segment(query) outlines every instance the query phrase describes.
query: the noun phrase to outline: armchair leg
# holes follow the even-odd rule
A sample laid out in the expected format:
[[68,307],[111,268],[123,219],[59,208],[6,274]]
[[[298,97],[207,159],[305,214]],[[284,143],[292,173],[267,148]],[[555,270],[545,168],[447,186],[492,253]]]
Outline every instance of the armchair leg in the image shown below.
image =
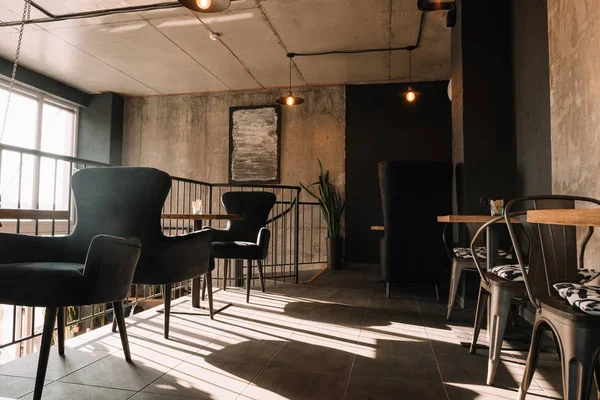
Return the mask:
[[125,358],[128,363],[132,362],[128,340],[126,329],[125,319],[124,315],[123,306],[122,302],[118,301],[113,303],[114,319],[118,325],[118,329],[120,334],[121,341]]
[[225,259],[224,262],[223,289],[225,292],[227,285],[228,276],[229,270],[229,263],[230,265],[229,259]]
[[386,282],[385,285],[386,298],[390,298],[391,294],[391,283]]
[[169,332],[170,315],[171,301],[171,293],[172,285],[168,284],[163,286],[163,292],[164,314],[164,338],[168,340]]
[[209,274],[205,274],[205,275],[202,280],[202,287],[201,300],[204,301],[205,299],[206,290],[207,282],[207,275]]
[[60,356],[64,356],[65,352],[64,342],[65,342],[65,307],[59,307],[57,311],[57,323],[58,345],[58,352]]
[[249,303],[250,293],[252,274],[252,270],[253,266],[252,264],[252,260],[247,260],[248,265],[247,268],[247,273],[246,278],[247,276],[246,285],[246,292],[247,290],[246,297],[246,302]]
[[210,319],[214,319],[213,297],[212,288],[212,271],[209,271],[204,277],[204,282],[206,283],[205,288],[207,285],[208,289],[208,295],[209,309]]
[[116,334],[118,325],[117,323],[116,316],[113,309],[113,315],[112,332]]
[[33,400],[41,400],[43,388],[51,348],[53,332],[58,310],[57,307],[47,307],[45,313],[45,317],[41,343],[39,354],[38,366],[36,376],[35,386]]
[[265,290],[264,276],[263,269],[263,262],[262,260],[258,260],[257,262],[258,266],[259,279],[260,281],[261,290],[264,294]]

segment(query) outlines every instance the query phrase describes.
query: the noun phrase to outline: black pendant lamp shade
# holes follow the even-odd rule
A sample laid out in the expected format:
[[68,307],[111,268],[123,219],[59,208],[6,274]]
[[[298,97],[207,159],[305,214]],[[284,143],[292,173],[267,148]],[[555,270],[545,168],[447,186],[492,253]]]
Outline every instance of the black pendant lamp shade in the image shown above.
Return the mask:
[[299,97],[293,96],[292,91],[292,59],[294,55],[290,53],[288,56],[290,60],[290,64],[289,87],[289,95],[281,97],[275,101],[279,104],[289,106],[293,106],[302,104],[305,100]]
[[231,4],[231,0],[178,0],[182,5],[194,11],[205,13],[214,13],[224,11],[229,8]]

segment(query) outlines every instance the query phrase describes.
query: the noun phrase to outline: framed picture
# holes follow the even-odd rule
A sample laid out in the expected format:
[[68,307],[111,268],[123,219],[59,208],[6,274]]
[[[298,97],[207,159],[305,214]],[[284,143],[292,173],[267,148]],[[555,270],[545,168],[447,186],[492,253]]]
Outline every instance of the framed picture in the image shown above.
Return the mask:
[[281,110],[280,106],[261,106],[259,107],[230,107],[230,131],[229,172],[229,183],[280,183],[280,156]]

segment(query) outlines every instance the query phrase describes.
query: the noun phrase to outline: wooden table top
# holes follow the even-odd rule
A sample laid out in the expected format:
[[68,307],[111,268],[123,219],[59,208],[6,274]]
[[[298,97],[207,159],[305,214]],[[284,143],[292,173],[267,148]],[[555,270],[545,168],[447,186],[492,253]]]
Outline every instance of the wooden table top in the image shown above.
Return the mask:
[[533,223],[575,226],[600,226],[600,208],[596,208],[592,209],[562,209],[540,210],[531,210],[527,212],[527,221]]
[[242,220],[245,218],[241,215],[235,214],[162,214],[161,217],[163,219],[173,219],[196,220]]
[[[446,215],[444,216],[438,216],[437,221],[441,223],[479,223],[484,224],[500,216],[482,215]],[[500,220],[496,223],[504,223],[504,220]]]
[[385,231],[385,227],[383,226],[371,226],[371,230],[374,231]]
[[12,209],[0,208],[0,219],[16,220],[17,219],[42,220],[67,220],[71,217],[69,211],[65,210],[49,210],[27,209]]

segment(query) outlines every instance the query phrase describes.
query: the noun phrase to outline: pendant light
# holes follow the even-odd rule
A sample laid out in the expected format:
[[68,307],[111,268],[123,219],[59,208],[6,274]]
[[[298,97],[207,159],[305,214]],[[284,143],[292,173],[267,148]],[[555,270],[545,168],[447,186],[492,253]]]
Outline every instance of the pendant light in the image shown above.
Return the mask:
[[224,11],[229,8],[231,4],[231,0],[178,0],[182,5],[194,11],[205,13],[213,13],[220,12]]
[[409,85],[407,90],[403,95],[405,98],[407,102],[411,103],[415,101],[417,96],[417,93],[413,90],[412,85],[412,49],[408,49],[409,55]]
[[289,87],[289,94],[286,96],[277,99],[276,102],[279,104],[290,106],[300,105],[300,104],[304,103],[304,99],[299,97],[293,96],[292,91],[292,64],[293,54],[288,54],[290,62]]

